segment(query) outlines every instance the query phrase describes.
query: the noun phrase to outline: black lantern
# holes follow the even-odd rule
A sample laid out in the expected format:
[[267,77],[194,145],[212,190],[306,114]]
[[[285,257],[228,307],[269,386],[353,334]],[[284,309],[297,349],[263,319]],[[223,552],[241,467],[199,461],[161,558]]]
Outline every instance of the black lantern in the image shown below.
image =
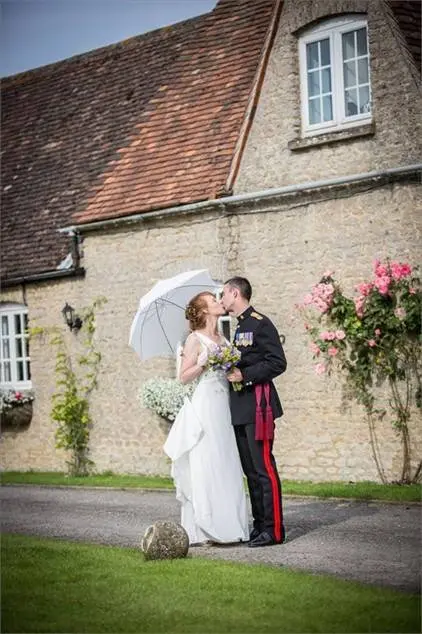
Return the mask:
[[67,303],[66,303],[62,311],[63,316],[66,323],[70,330],[79,330],[81,327],[83,322],[79,316],[75,314],[74,308]]

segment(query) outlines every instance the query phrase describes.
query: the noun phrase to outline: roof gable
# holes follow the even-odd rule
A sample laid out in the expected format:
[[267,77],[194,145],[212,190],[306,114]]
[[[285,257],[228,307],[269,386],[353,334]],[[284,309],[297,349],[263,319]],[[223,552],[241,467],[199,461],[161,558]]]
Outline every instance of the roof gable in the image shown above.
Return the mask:
[[78,222],[118,217],[173,205],[213,198],[223,193],[276,0],[222,0],[211,13],[101,49],[7,79],[3,82],[2,99],[3,132],[2,145],[3,189],[2,274],[4,278],[54,269],[70,250],[67,240],[55,231],[60,227]]

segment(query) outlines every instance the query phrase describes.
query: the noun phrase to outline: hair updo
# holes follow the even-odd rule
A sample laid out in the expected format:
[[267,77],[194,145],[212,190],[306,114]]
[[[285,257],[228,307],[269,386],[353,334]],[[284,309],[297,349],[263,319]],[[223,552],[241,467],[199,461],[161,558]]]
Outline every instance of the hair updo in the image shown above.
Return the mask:
[[206,296],[214,296],[208,291],[202,292],[193,297],[188,304],[185,311],[185,317],[189,322],[190,328],[192,331],[200,329],[205,327],[206,323],[206,311],[207,307]]

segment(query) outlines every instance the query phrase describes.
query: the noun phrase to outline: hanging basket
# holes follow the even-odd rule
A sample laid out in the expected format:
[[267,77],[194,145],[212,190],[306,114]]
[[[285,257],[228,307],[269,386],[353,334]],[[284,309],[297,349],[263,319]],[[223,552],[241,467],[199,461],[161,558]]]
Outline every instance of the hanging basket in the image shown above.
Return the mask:
[[1,412],[0,417],[2,430],[11,431],[24,428],[30,425],[33,413],[32,401],[20,405],[16,405]]

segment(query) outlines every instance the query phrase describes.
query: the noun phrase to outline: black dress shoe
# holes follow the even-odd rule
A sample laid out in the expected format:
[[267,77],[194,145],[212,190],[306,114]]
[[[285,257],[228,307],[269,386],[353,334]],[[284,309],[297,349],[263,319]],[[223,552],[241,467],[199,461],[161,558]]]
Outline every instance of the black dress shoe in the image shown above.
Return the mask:
[[254,540],[249,542],[248,546],[252,548],[259,547],[268,546],[282,543],[281,541],[277,541],[268,533],[264,531],[257,536]]
[[257,528],[253,528],[253,529],[250,534],[249,539],[249,541],[253,541],[255,539],[261,534],[261,530]]

